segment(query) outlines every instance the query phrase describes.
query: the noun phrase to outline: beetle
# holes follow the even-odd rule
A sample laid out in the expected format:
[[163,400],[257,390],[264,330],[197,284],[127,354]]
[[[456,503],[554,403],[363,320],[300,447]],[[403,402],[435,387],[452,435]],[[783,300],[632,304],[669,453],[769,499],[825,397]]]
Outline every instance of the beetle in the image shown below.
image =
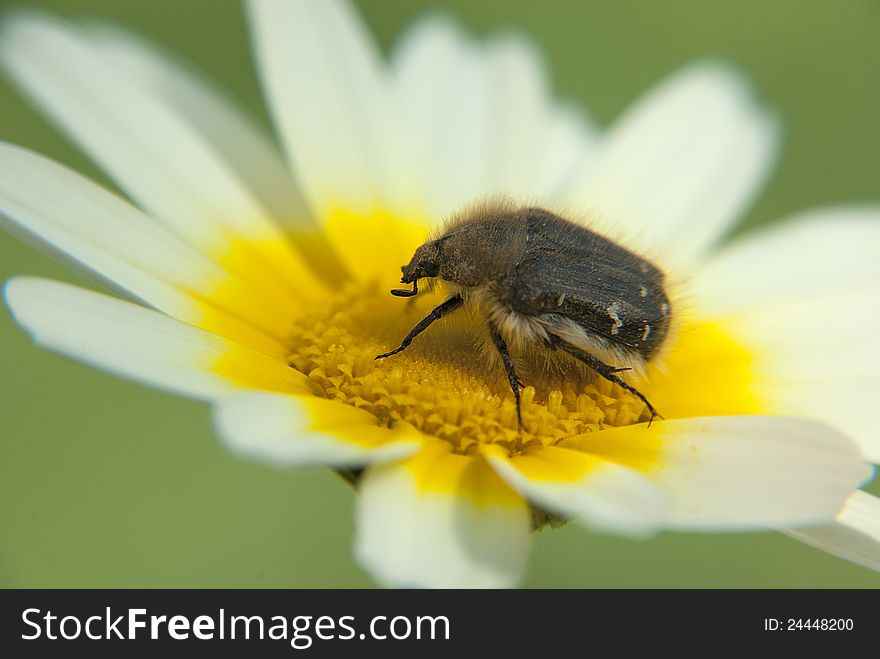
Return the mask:
[[585,227],[541,207],[514,205],[508,201],[477,205],[453,217],[436,237],[419,246],[409,263],[402,267],[401,283],[412,284],[412,289],[395,289],[390,292],[397,297],[417,296],[419,280],[436,277],[445,283],[452,294],[411,329],[398,347],[375,358],[384,359],[404,351],[429,325],[468,304],[484,317],[492,342],[499,353],[515,398],[518,424],[522,430],[520,391],[524,386],[519,377],[509,348],[561,350],[640,399],[651,413],[649,423],[660,414],[644,395],[617,374],[627,370],[639,371],[662,350],[670,331],[671,309],[663,273],[645,258]]

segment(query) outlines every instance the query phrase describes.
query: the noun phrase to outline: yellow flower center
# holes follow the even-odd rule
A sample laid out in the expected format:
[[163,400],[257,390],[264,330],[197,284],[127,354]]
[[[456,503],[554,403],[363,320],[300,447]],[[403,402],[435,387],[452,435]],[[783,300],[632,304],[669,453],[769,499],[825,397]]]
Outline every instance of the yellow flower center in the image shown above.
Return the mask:
[[[522,393],[523,430],[518,430],[514,398],[503,367],[489,339],[483,320],[465,307],[434,323],[401,353],[378,361],[375,356],[396,348],[414,325],[445,298],[441,291],[425,289],[416,298],[402,299],[389,295],[396,267],[412,254],[412,247],[390,250],[384,237],[401,228],[384,216],[359,220],[371,228],[359,233],[346,224],[342,233],[359,239],[338,243],[351,248],[343,261],[364,278],[329,291],[304,275],[303,266],[274,265],[285,252],[275,243],[238,244],[222,261],[250,285],[242,287],[231,282],[219,288],[212,304],[206,304],[203,327],[283,360],[306,378],[291,383],[232,352],[211,365],[214,371],[244,387],[279,391],[299,396],[312,394],[370,411],[384,426],[402,420],[426,434],[448,442],[454,454],[476,454],[479,444],[492,443],[520,453],[608,427],[632,425],[648,419],[642,401],[569,357],[543,349],[513,355],[520,378],[527,386]],[[665,418],[768,413],[755,366],[762,359],[738,340],[734,319],[704,320],[678,307],[679,327],[659,363],[650,364],[644,377],[636,381],[631,373],[622,376],[644,393]],[[310,301],[290,302],[276,276],[280,273],[285,286],[311,294]],[[409,227],[410,243],[417,246],[424,236]],[[324,274],[324,282],[342,280],[343,273]],[[228,310],[234,318],[216,313],[217,307]],[[365,274],[380,269],[381,275]]]
[[518,431],[514,399],[503,368],[481,344],[488,336],[479,319],[462,310],[433,324],[402,353],[377,361],[375,356],[398,346],[408,331],[444,297],[426,292],[411,300],[396,298],[376,285],[351,284],[301,319],[291,333],[289,364],[309,377],[322,396],[368,410],[384,423],[405,420],[423,432],[449,442],[456,453],[474,452],[478,443],[494,443],[513,448],[553,444],[566,437],[613,426],[635,424],[644,414],[644,406],[638,399],[571,360],[562,361],[547,351],[515,356],[520,377],[527,386],[522,393],[523,432]]

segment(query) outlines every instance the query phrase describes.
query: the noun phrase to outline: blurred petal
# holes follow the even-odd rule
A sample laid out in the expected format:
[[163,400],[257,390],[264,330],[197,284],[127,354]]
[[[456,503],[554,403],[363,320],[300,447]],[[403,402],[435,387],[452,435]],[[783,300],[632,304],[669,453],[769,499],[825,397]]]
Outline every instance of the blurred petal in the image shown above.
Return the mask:
[[436,16],[417,22],[403,34],[403,39],[394,50],[393,72],[398,102],[413,145],[413,152],[425,182],[429,206],[435,221],[456,210],[462,205],[490,192],[492,158],[490,130],[493,109],[488,91],[488,72],[475,43],[467,40],[452,21]]
[[489,185],[485,193],[498,193],[528,198],[543,192],[535,185],[537,168],[546,149],[546,138],[550,130],[551,97],[547,82],[548,75],[542,55],[533,42],[519,35],[512,34],[496,38],[488,43],[485,58],[488,69],[487,92],[490,96],[491,113],[489,129],[492,140],[490,153],[491,161]]
[[16,321],[30,333],[38,344],[94,367],[183,395],[208,399],[230,393],[235,385],[303,393],[309,393],[307,378],[289,367],[286,363],[231,341],[174,320],[154,311],[80,288],[43,279],[15,278],[7,282],[4,289],[5,300]]
[[510,194],[526,201],[553,200],[575,166],[583,165],[594,148],[595,132],[582,116],[570,109],[558,106],[552,97],[542,55],[527,38],[511,33],[485,44],[464,35],[452,20],[434,14],[410,27],[394,52],[392,70],[396,93],[425,184],[430,208],[436,221],[459,209],[463,205],[488,195]]
[[535,178],[535,193],[538,199],[556,200],[563,196],[578,172],[597,156],[600,139],[598,131],[582,110],[572,105],[562,105],[551,110],[542,151],[529,175]]
[[880,442],[873,413],[875,401],[880,400],[880,344],[875,336],[880,318],[880,283],[872,285],[853,285],[847,290],[842,289],[809,296],[780,299],[766,306],[740,311],[723,319],[726,330],[753,353],[751,390],[768,412],[822,420],[843,431],[859,443],[866,455],[873,461],[880,461]]
[[843,509],[832,524],[803,529],[792,529],[784,532],[801,541],[832,554],[876,571],[880,571],[880,499],[863,491],[856,491],[848,499]]
[[294,233],[319,229],[318,225],[308,212],[296,182],[288,170],[275,144],[232,99],[182,62],[175,55],[113,24],[90,23],[86,30],[95,46],[133,79],[151,90],[181,113],[195,130],[199,131],[234,173],[284,227]]
[[723,530],[758,529],[764,527],[794,526],[825,522],[834,518],[848,496],[872,473],[854,445],[834,429],[818,423],[797,419],[755,416],[731,416],[657,421],[648,429],[645,424],[608,429],[565,439],[558,445],[591,454],[640,470],[666,492],[674,506],[669,526],[676,529]]
[[429,440],[418,454],[401,463],[370,467],[358,483],[356,557],[380,583],[399,586],[483,588],[516,585],[524,570],[530,541],[530,512],[525,502],[503,482],[484,460],[450,453],[446,442]]
[[275,314],[272,305],[228,305],[229,300],[214,299],[218,290],[225,289],[227,297],[248,299],[252,302],[262,299],[259,291],[247,290],[229,274],[124,201],[63,166],[19,147],[0,143],[0,225],[114,289],[182,320],[245,342],[270,352],[281,352],[282,330],[271,336],[276,329],[286,327],[286,321]]
[[214,420],[220,436],[234,452],[274,465],[295,467],[308,466],[354,467],[404,458],[416,452],[421,444],[422,436],[408,424],[400,422],[392,429],[379,424],[375,416],[363,410],[337,402],[312,396],[293,396],[250,392],[223,399],[214,406]]
[[880,444],[873,416],[873,402],[880,397],[880,346],[874,332],[880,321],[880,207],[867,205],[823,209],[802,213],[768,229],[756,232],[725,247],[693,278],[692,301],[706,315],[717,316],[737,340],[754,352],[751,387],[772,413],[803,416],[824,420],[843,430],[859,442],[872,461],[880,461]]
[[800,213],[730,243],[711,258],[693,279],[690,291],[704,313],[716,315],[792,301],[817,295],[843,293],[854,288],[880,284],[880,206],[874,205],[854,205],[811,210]]
[[[352,265],[356,275],[368,276],[387,271],[389,261],[396,264],[424,237],[424,200],[401,129],[388,81],[377,49],[361,20],[348,3],[331,0],[251,0],[247,5],[252,31],[252,38],[267,100],[279,135],[302,186],[304,194],[345,263]],[[399,219],[398,225],[376,226],[372,219],[383,213]]]
[[777,144],[777,125],[771,115],[753,101],[747,85],[738,74],[723,65],[705,62],[690,66],[658,84],[619,119],[603,140],[598,153],[572,185],[566,199],[570,207],[583,210],[590,223],[613,236],[620,235],[650,254],[656,254],[666,266],[686,266],[698,259],[737,221],[754,197],[774,163]]
[[550,446],[508,458],[506,452],[490,446],[484,450],[488,461],[510,486],[520,492],[533,504],[566,517],[574,517],[586,525],[614,532],[637,536],[645,536],[662,529],[669,512],[669,502],[663,490],[638,471],[583,452]]
[[85,149],[138,204],[209,257],[223,262],[235,243],[250,242],[255,258],[224,263],[242,276],[259,282],[261,289],[282,301],[310,298],[321,286],[302,262],[264,206],[211,139],[212,134],[199,126],[199,111],[177,104],[148,76],[116,60],[114,53],[96,46],[93,35],[47,16],[21,11],[3,23],[0,54],[7,69],[15,79],[65,131]]

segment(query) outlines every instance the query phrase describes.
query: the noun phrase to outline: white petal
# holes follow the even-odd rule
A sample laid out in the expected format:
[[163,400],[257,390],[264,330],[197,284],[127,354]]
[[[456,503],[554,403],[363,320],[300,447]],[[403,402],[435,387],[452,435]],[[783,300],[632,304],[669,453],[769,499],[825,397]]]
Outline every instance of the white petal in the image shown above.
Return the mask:
[[702,311],[714,315],[782,302],[819,294],[845,292],[855,287],[880,284],[880,207],[875,204],[817,209],[800,213],[734,241],[712,257],[694,278],[690,292]]
[[865,453],[874,461],[880,461],[880,440],[873,415],[874,402],[880,397],[880,343],[876,339],[876,329],[880,323],[880,234],[880,205],[866,205],[822,209],[801,213],[770,228],[756,232],[725,247],[694,276],[690,293],[693,306],[725,327],[731,336],[753,353],[753,391],[773,413],[819,418],[845,431],[860,442]]
[[535,190],[538,199],[555,200],[564,195],[577,173],[587,166],[597,156],[599,144],[599,135],[597,130],[583,111],[572,106],[563,105],[551,110],[547,131],[544,140],[542,151],[531,173],[535,178]]
[[[222,288],[229,291],[243,286],[221,268],[118,197],[57,163],[19,147],[0,143],[0,222],[15,233],[115,289],[186,322],[201,324],[206,316],[207,302]],[[249,304],[233,309],[212,308],[211,313],[231,335],[253,337],[252,342],[272,351],[275,341],[270,336],[277,327],[286,327],[283,319],[272,316],[272,305]],[[252,301],[260,299],[260,291],[251,291],[245,296]],[[261,337],[253,328],[262,327]]]
[[488,92],[489,72],[476,44],[466,39],[452,22],[444,18],[431,17],[418,22],[406,32],[394,53],[393,69],[396,97],[413,145],[413,153],[426,185],[425,191],[433,217],[439,219],[481,196],[491,193],[492,141],[491,137],[493,114],[492,100]]
[[873,570],[880,571],[880,499],[863,491],[857,491],[851,495],[833,523],[811,528],[786,530],[788,535],[820,549]]
[[580,450],[639,468],[667,493],[674,507],[669,526],[681,529],[731,530],[815,524],[833,519],[847,498],[871,473],[870,466],[863,461],[856,446],[835,430],[822,424],[798,419],[758,416],[730,416],[671,420],[655,423],[649,429],[642,425],[608,429],[564,440],[561,446]]
[[423,178],[433,216],[440,219],[481,197],[506,194],[528,202],[554,199],[575,166],[584,165],[595,141],[594,132],[582,115],[556,105],[550,94],[543,58],[531,42],[519,35],[507,35],[483,44],[464,35],[451,20],[440,16],[431,16],[410,27],[395,50],[392,64],[396,93]]
[[317,230],[318,226],[307,210],[296,182],[287,168],[274,143],[234,101],[173,55],[132,33],[110,24],[96,23],[87,25],[87,32],[97,47],[140,84],[151,89],[187,118],[192,127],[202,133],[236,175],[271,212],[273,218],[294,231]]
[[4,286],[4,297],[16,321],[30,333],[38,344],[96,367],[151,385],[196,398],[211,399],[231,392],[236,385],[301,392],[308,392],[306,378],[280,361],[215,335],[184,324],[140,306],[58,282],[29,278],[14,278]]
[[252,31],[252,38],[270,109],[284,145],[302,183],[305,196],[321,217],[327,217],[340,206],[355,212],[372,212],[378,204],[404,217],[421,203],[404,144],[401,140],[396,113],[377,48],[362,23],[348,3],[331,0],[251,0],[247,5]]
[[702,63],[690,66],[666,80],[640,100],[612,127],[600,146],[599,152],[577,179],[568,194],[568,205],[585,213],[592,224],[613,235],[622,235],[644,250],[661,258],[664,264],[682,267],[699,258],[733,223],[751,201],[773,165],[777,141],[776,121],[751,99],[748,87],[738,74],[719,64]]
[[173,313],[177,308],[186,306],[181,294],[169,288],[168,281],[189,289],[216,286],[224,279],[222,271],[154,224],[151,220],[122,200],[72,171],[46,158],[14,145],[0,143],[0,210],[4,227],[27,241],[50,251],[67,263],[132,296]]
[[512,586],[522,577],[530,541],[530,514],[525,502],[511,491],[483,460],[448,453],[448,446],[441,442],[428,442],[420,453],[404,462],[370,467],[358,483],[356,557],[380,583],[397,586],[486,588]]
[[777,414],[794,415],[826,421],[858,441],[866,455],[874,461],[880,461],[880,437],[876,430],[875,403],[880,397],[880,349],[876,329],[880,320],[880,283],[872,286],[852,286],[848,290],[828,291],[809,297],[779,300],[771,305],[741,311],[722,320],[727,331],[753,354],[751,389],[767,410]]
[[[263,258],[249,265],[246,274],[260,266],[267,275],[259,281],[265,289],[272,285],[278,297],[297,295],[304,298],[318,286],[264,207],[203,130],[197,127],[198,112],[184,111],[160,92],[150,80],[145,80],[114,60],[110,53],[95,45],[90,33],[38,14],[23,11],[4,22],[0,48],[3,62],[16,81],[78,142],[140,206],[165,223],[170,229],[213,258],[223,258],[240,242],[271,243],[276,247],[260,253]],[[283,276],[293,271],[302,289],[294,293],[296,286],[284,284]]]
[[490,446],[487,450],[486,457],[502,478],[513,488],[519,491],[532,503],[544,509],[576,520],[590,527],[633,536],[647,536],[661,529],[666,521],[670,508],[668,498],[664,491],[644,475],[635,470],[577,451],[553,447],[546,447],[529,454],[508,458],[503,451],[493,451]]
[[540,192],[535,184],[536,166],[543,154],[550,108],[544,60],[533,43],[516,34],[494,39],[487,45],[488,91],[492,103],[490,128],[492,137],[490,182],[487,192],[528,197]]
[[375,416],[363,410],[333,401],[310,396],[291,396],[263,393],[245,393],[219,401],[214,410],[214,420],[220,436],[233,451],[274,465],[287,466],[309,466],[358,467],[368,464],[401,459],[415,453],[420,445],[421,435],[408,424],[398,423],[393,430],[380,425]]

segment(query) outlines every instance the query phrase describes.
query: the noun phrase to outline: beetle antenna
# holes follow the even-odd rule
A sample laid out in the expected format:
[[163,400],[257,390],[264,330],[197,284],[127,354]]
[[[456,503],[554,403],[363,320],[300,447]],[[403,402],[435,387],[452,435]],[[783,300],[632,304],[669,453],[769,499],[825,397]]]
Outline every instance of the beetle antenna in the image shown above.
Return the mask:
[[417,281],[414,280],[412,290],[402,289],[393,289],[390,291],[392,295],[399,297],[410,297],[414,296],[418,294],[418,290]]

